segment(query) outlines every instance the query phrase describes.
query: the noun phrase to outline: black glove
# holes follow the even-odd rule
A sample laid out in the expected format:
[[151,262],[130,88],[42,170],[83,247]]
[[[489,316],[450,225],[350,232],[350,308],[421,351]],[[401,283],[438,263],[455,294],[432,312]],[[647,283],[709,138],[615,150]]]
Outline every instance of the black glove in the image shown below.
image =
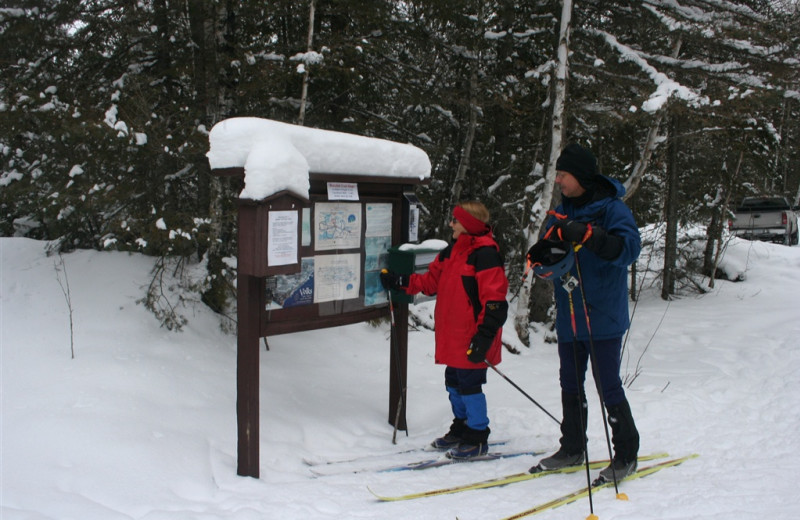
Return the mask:
[[392,271],[383,270],[380,275],[380,279],[383,286],[387,289],[394,289],[396,290],[408,287],[409,279],[409,275],[405,274],[399,274]]
[[582,223],[567,219],[559,219],[554,222],[552,229],[554,234],[562,240],[575,243],[582,244],[591,236],[591,226],[585,223]]
[[481,363],[485,361],[486,355],[491,347],[494,339],[493,337],[489,337],[479,332],[473,337],[467,353],[468,360],[473,363]]
[[621,253],[624,247],[624,240],[620,237],[610,234],[599,226],[595,225],[592,229],[591,237],[586,240],[584,247],[595,253],[599,257],[605,260],[611,261],[617,258]]

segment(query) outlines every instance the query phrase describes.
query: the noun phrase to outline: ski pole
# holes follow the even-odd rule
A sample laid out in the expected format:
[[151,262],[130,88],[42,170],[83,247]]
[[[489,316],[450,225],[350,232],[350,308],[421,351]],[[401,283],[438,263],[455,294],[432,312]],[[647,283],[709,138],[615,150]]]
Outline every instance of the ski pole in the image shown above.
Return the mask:
[[[587,482],[588,499],[590,508],[590,519],[597,518],[594,514],[592,488],[588,450],[587,428],[588,416],[588,412],[585,420],[583,411],[585,390],[580,385],[577,397],[580,408],[578,412],[582,438],[585,471]],[[577,339],[577,329],[572,292],[580,282],[576,282],[574,278],[565,273],[562,277],[562,286],[568,294],[568,298],[572,330],[573,334],[573,360],[575,371],[576,382],[581,381],[579,370],[579,361]],[[577,257],[578,245],[575,249],[575,253]]]
[[547,415],[554,420],[557,424],[561,425],[561,422],[549,412],[540,404],[509,378],[504,374],[493,364],[487,360],[483,361],[491,368],[520,392],[534,404],[538,407]]
[[[391,326],[390,341],[393,347],[396,361],[395,366],[397,381],[401,388],[396,412],[392,439],[392,443],[396,445],[396,438],[401,412],[404,406],[404,400],[405,388],[402,384],[400,365],[399,347],[395,319],[393,303],[391,296],[390,290],[386,287],[386,293],[389,305]],[[406,423],[406,436],[408,436],[408,428]],[[386,273],[389,271],[383,268],[382,273]]]

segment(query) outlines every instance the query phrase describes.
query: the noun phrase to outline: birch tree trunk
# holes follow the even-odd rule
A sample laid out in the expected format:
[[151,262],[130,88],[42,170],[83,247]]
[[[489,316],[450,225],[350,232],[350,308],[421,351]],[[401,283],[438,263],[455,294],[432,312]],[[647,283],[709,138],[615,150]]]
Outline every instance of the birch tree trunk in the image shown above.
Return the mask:
[[[655,117],[650,127],[646,141],[643,147],[640,159],[636,164],[631,174],[624,183],[626,190],[623,200],[626,201],[635,193],[639,186],[655,150],[661,142],[658,133],[667,110],[666,105]],[[682,42],[682,38],[679,34],[675,42],[672,54],[672,58],[678,58]]]
[[[300,105],[300,110],[298,118],[298,124],[303,127],[305,117],[310,70],[307,63],[304,70],[302,87]],[[315,21],[315,0],[310,0],[309,15],[309,25],[307,41],[307,52],[311,52],[313,49],[314,25]]]
[[798,186],[798,189],[796,193],[794,198],[793,205],[796,206],[800,205],[800,183]]
[[[564,114],[567,92],[569,45],[572,9],[572,0],[563,0],[560,22],[559,40],[556,52],[557,56],[556,62],[555,79],[553,86],[553,101],[551,131],[551,144],[541,199],[538,204],[532,206],[530,223],[526,231],[527,241],[525,252],[537,241],[548,210],[553,207],[554,197],[555,164],[561,150],[564,130]],[[515,312],[515,329],[521,341],[528,345],[529,338],[528,327],[530,299],[542,303],[552,301],[552,288],[549,283],[533,283],[533,276],[530,272],[519,292]],[[535,321],[544,321],[546,316],[537,315],[531,318]]]

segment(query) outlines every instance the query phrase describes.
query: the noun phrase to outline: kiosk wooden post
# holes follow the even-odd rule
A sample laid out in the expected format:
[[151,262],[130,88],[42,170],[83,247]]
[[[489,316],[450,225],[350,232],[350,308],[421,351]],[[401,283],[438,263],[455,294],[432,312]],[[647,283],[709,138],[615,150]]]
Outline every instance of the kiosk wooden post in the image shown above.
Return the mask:
[[264,278],[239,273],[237,277],[238,290],[237,297],[238,312],[237,363],[237,402],[238,456],[237,475],[259,478],[259,462],[260,458],[259,443],[259,326],[261,309],[257,302],[262,301],[265,288]]
[[[403,396],[404,389],[407,389],[407,377],[408,329],[409,307],[407,303],[394,303],[395,315],[395,321],[398,329],[391,335],[390,346],[390,361],[389,402],[389,424],[400,430],[407,430],[406,414],[407,406],[407,390]],[[397,407],[401,406],[399,420],[395,423],[398,418]]]

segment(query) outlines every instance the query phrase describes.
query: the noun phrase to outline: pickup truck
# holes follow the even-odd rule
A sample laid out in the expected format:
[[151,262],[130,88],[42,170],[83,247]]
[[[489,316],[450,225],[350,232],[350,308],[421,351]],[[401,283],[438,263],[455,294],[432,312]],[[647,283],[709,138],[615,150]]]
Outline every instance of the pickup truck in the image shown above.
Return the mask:
[[798,224],[797,215],[793,210],[787,199],[783,197],[764,196],[760,197],[746,197],[735,211],[734,216],[729,222],[729,229],[732,234],[741,238],[775,242],[790,245],[798,245]]

